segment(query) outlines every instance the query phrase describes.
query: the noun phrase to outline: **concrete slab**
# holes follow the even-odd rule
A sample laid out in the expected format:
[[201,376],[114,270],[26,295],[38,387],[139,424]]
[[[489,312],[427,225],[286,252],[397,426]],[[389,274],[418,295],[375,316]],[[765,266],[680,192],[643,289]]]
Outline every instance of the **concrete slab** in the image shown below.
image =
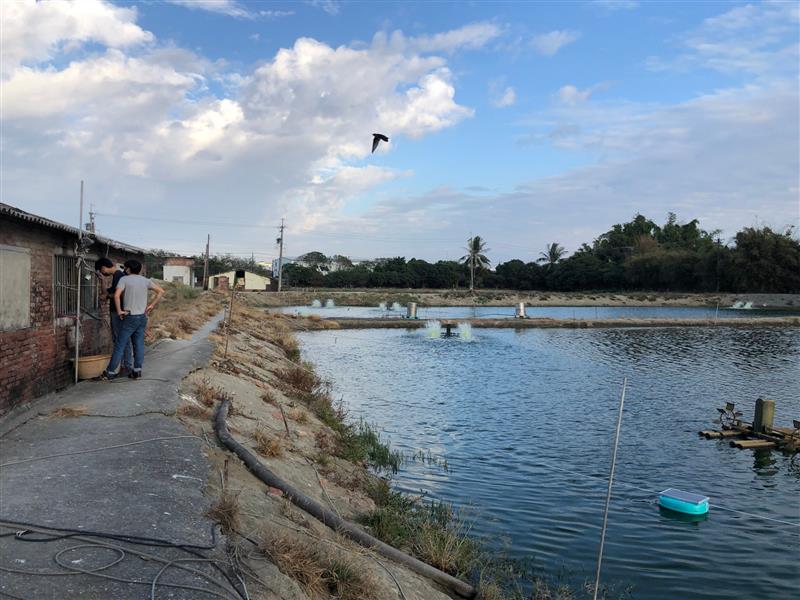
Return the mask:
[[[144,381],[85,382],[45,399],[14,419],[0,440],[0,521],[17,525],[0,525],[0,594],[21,598],[151,598],[151,582],[168,561],[180,560],[159,576],[159,582],[190,586],[194,589],[156,585],[156,598],[238,597],[220,572],[207,562],[184,562],[197,557],[181,549],[159,546],[138,546],[93,536],[86,541],[68,538],[32,544],[30,535],[10,536],[25,523],[48,527],[168,540],[177,545],[213,546],[211,521],[204,516],[210,501],[202,495],[210,469],[203,452],[204,441],[193,435],[171,415],[179,400],[175,389],[188,370],[206,363],[213,349],[206,336],[216,325],[216,318],[189,340],[163,342],[146,355]],[[84,404],[89,414],[75,418],[50,418],[45,416],[53,407]],[[220,546],[200,552],[205,557],[225,560]],[[100,570],[93,574],[65,569],[53,562],[58,552],[64,550],[60,560],[71,569]],[[180,570],[180,566],[199,569],[198,574]],[[121,557],[119,563],[103,568]],[[143,560],[142,552],[153,555]]]

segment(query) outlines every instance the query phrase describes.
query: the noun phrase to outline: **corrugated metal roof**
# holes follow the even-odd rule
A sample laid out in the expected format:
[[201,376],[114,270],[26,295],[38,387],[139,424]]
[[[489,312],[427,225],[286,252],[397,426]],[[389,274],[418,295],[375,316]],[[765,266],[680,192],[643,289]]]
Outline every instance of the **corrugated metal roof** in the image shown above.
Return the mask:
[[[0,203],[0,216],[7,216],[48,228],[65,232],[78,237],[80,236],[80,229],[42,217],[22,210],[4,203]],[[141,248],[88,232],[84,231],[84,235],[94,239],[96,243],[107,245],[116,249],[131,253],[141,254],[145,254],[146,250]]]

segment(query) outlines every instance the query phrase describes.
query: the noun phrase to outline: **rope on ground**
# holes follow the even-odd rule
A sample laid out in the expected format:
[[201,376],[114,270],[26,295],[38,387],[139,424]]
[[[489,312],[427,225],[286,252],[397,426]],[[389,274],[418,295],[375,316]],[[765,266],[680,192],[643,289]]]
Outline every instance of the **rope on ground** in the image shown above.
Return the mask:
[[64,453],[54,454],[40,457],[36,457],[0,464],[0,468],[42,460],[46,460],[54,458],[91,453],[143,444],[152,442],[191,438],[196,439],[203,439],[198,436],[192,435],[182,435],[178,436],[173,436],[153,438],[122,444]]

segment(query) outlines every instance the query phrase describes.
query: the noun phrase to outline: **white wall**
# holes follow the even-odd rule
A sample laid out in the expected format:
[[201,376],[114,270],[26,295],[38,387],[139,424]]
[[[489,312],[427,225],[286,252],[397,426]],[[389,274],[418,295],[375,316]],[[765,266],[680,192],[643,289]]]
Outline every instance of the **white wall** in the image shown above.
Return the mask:
[[[189,286],[193,285],[192,270],[189,266],[168,265],[164,265],[163,270],[163,280],[169,282],[177,282]],[[177,281],[176,278],[183,278]]]

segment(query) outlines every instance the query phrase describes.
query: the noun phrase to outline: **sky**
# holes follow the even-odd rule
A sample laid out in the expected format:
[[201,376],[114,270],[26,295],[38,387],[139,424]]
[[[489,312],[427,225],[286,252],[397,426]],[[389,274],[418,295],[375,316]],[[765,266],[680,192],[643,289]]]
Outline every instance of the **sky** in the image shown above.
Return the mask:
[[[0,112],[0,198],[7,204],[69,224],[78,224],[80,180],[84,180],[86,209],[94,208],[98,233],[139,246],[199,255],[211,234],[211,251],[267,260],[277,257],[278,224],[285,218],[285,254],[292,257],[313,250],[361,259],[394,256],[431,260],[459,259],[470,236],[485,238],[493,265],[513,258],[532,261],[553,241],[571,251],[640,212],[661,224],[672,211],[681,223],[696,219],[728,240],[742,227],[766,225],[781,230],[800,223],[800,98],[800,5],[796,2],[685,2],[618,0],[543,2],[403,2],[192,0],[118,2],[91,0],[37,2],[9,0],[1,3]],[[385,133],[391,140],[371,153],[373,132]]]

